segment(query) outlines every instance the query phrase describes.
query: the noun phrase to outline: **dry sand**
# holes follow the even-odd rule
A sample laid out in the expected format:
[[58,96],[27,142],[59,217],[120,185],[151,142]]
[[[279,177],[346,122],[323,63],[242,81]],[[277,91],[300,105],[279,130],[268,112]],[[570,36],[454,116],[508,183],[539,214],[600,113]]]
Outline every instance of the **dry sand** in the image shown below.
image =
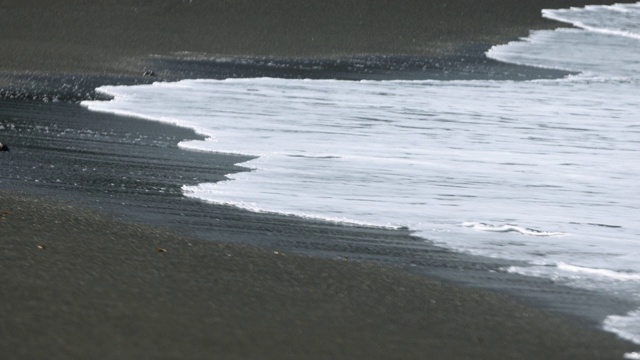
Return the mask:
[[[123,73],[142,74],[140,61],[151,54],[169,55],[179,52],[204,53],[212,56],[221,55],[273,56],[284,57],[333,57],[363,55],[415,55],[422,56],[457,53],[471,46],[481,49],[525,35],[532,29],[558,27],[558,23],[542,19],[539,12],[543,8],[569,6],[594,3],[588,0],[559,1],[555,0],[398,0],[307,0],[303,1],[291,0],[260,1],[256,0],[160,0],[154,1],[132,0],[113,1],[29,0],[0,0],[0,22],[2,29],[0,40],[0,71],[11,72]],[[598,0],[598,4],[614,2],[610,0]]]
[[503,296],[489,292],[456,287],[380,266],[343,261],[302,257],[251,248],[183,238],[158,229],[115,222],[100,214],[49,203],[21,195],[0,192],[0,253],[2,257],[0,264],[0,353],[11,359],[491,359],[617,359],[635,347],[609,334],[588,328],[569,320],[520,305]]

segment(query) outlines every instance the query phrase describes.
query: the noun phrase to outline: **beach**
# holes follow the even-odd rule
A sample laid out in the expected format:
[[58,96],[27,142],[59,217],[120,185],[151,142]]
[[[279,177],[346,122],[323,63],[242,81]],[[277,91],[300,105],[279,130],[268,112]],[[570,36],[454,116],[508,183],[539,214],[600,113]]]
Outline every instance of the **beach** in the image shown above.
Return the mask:
[[[561,72],[508,66],[483,58],[488,47],[526,35],[530,29],[554,28],[561,25],[539,17],[542,8],[563,6],[555,1],[494,1],[402,2],[368,1],[342,2],[168,1],[78,2],[47,1],[0,2],[0,22],[7,30],[0,41],[0,140],[11,147],[10,153],[0,153],[0,239],[2,276],[0,352],[14,359],[254,358],[505,359],[621,359],[624,353],[637,351],[637,346],[597,328],[604,315],[629,311],[625,302],[539,280],[494,272],[506,262],[454,253],[419,241],[409,231],[346,225],[272,214],[262,214],[183,198],[181,186],[224,180],[228,174],[248,171],[241,164],[248,156],[192,152],[178,148],[179,141],[202,138],[191,130],[158,123],[90,112],[74,102],[98,97],[93,88],[109,84],[130,84],[198,77],[268,76],[361,79],[433,77],[445,67],[462,78],[520,77],[549,79]],[[362,61],[376,71],[353,72]],[[401,265],[409,257],[418,270]],[[286,65],[286,71],[274,71],[273,63]]]
[[1,350],[13,358],[40,358],[57,359],[80,358],[213,358],[307,358],[311,359],[340,358],[424,358],[489,359],[493,358],[616,359],[634,347],[613,336],[521,304],[496,293],[451,286],[419,276],[412,276],[396,269],[363,263],[295,256],[280,252],[183,238],[173,233],[142,225],[128,225],[97,213],[28,197],[21,194],[2,192],[2,233],[3,270]]

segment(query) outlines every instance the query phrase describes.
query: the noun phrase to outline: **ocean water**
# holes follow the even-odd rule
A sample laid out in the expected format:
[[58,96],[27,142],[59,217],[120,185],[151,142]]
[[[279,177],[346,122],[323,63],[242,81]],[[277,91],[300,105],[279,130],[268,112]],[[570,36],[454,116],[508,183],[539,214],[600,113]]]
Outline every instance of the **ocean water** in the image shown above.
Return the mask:
[[428,240],[458,251],[528,262],[528,266],[509,267],[503,271],[548,278],[564,284],[599,291],[636,302],[639,310],[606,318],[604,328],[640,344],[640,112],[640,3],[543,11],[545,17],[573,24],[577,27],[531,33],[530,37],[492,48],[486,55],[501,61],[577,72],[563,79],[524,81],[369,81],[301,80],[266,78],[214,80],[200,79],[129,87],[105,86],[97,90],[114,97],[112,101],[87,101],[82,104],[92,110],[133,116],[190,127],[209,137],[205,140],[180,143],[182,147],[194,150],[237,153],[257,156],[245,164],[254,171],[230,175],[228,181],[183,187],[184,195],[211,202],[230,204],[254,211],[275,212],[335,221],[390,227],[406,227]]

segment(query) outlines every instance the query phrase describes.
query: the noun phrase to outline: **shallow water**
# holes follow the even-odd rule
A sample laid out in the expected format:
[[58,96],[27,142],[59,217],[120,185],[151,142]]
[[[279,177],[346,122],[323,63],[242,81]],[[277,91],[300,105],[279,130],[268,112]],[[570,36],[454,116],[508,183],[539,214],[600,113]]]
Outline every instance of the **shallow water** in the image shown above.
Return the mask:
[[[363,81],[260,79],[195,80],[130,87],[103,87],[98,90],[115,97],[114,101],[82,103],[92,110],[131,115],[190,127],[210,138],[182,143],[184,148],[260,156],[245,164],[255,171],[231,175],[229,181],[183,187],[185,195],[219,203],[229,203],[246,209],[381,226],[407,227],[422,237],[460,251],[528,262],[531,266],[503,270],[554,279],[559,282],[608,293],[640,303],[640,224],[639,220],[640,114],[638,100],[640,93],[640,4],[544,11],[546,17],[568,22],[583,28],[535,32],[528,39],[492,48],[487,55],[501,61],[582,72],[564,79],[529,81]],[[604,327],[640,344],[640,313],[608,317]]]

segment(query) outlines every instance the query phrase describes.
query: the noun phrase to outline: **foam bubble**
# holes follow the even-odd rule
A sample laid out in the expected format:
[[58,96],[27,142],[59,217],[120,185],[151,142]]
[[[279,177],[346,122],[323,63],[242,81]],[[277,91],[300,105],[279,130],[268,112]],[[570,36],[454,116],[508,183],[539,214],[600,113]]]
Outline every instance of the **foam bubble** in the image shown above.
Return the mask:
[[562,262],[550,263],[544,261],[532,262],[533,266],[527,267],[513,266],[503,269],[507,272],[525,275],[547,277],[555,279],[566,279],[570,278],[573,280],[582,279],[591,282],[601,282],[610,284],[614,282],[631,282],[640,281],[640,274],[632,272],[624,272],[619,270],[615,270],[600,268],[596,268],[573,265]]
[[640,27],[636,21],[640,16],[637,6],[624,6],[619,4],[614,6],[598,5],[587,6],[583,8],[574,7],[567,9],[544,9],[542,12],[543,17],[553,20],[571,24],[577,27],[588,31],[617,36],[628,37],[635,39],[640,39]]
[[504,233],[518,233],[523,235],[534,236],[561,236],[567,234],[560,232],[551,232],[534,229],[510,224],[490,224],[478,222],[466,222],[462,224],[465,227],[472,228],[479,231],[493,232]]
[[636,310],[624,315],[612,315],[607,317],[604,323],[604,330],[615,333],[622,338],[631,341],[640,345],[640,310]]
[[636,273],[628,273],[619,271],[615,271],[607,269],[592,268],[573,265],[568,264],[561,262],[557,264],[557,268],[560,270],[569,272],[574,273],[583,274],[591,276],[602,277],[618,281],[640,281],[640,274]]

